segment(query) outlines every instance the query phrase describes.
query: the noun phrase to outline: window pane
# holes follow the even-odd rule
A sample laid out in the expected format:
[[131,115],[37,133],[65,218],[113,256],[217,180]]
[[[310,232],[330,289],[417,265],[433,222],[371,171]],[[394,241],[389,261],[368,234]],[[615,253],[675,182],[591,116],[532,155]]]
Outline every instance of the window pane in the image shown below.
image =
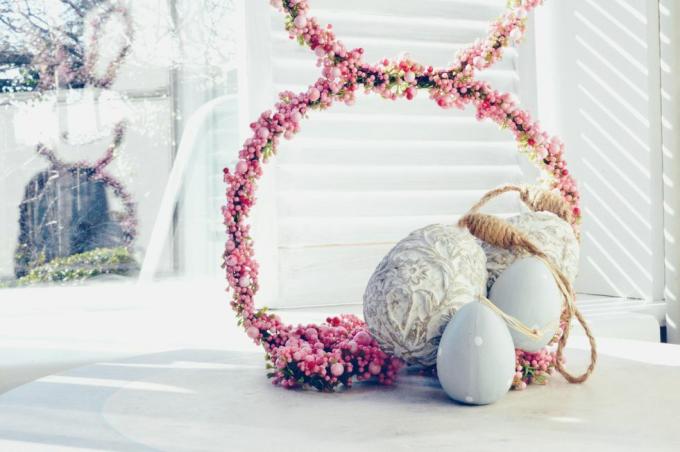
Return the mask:
[[[0,168],[0,285],[12,287],[45,283],[136,278],[143,267],[151,276],[178,275],[188,269],[218,275],[220,251],[214,244],[221,239],[219,204],[221,169],[238,147],[236,40],[234,2],[221,0],[171,1],[140,0],[124,3],[101,0],[31,0],[24,2],[0,0]],[[167,187],[174,161],[183,162],[178,185]],[[146,252],[155,243],[153,259]]]

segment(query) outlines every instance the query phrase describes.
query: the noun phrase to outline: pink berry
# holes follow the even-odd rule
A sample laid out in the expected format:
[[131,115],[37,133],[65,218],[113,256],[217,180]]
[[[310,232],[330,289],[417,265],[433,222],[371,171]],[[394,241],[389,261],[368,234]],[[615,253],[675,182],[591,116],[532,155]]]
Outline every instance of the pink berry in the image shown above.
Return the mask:
[[522,37],[522,31],[518,28],[514,28],[511,32],[509,36],[510,39],[515,42],[519,41]]
[[307,18],[303,15],[299,15],[294,19],[294,24],[296,28],[301,29],[307,26]]
[[308,93],[310,101],[315,102],[320,99],[321,95],[320,91],[317,88],[313,87],[309,90],[309,92]]
[[250,286],[251,282],[251,278],[247,275],[243,275],[239,280],[239,286],[243,288]]
[[268,139],[270,135],[270,133],[268,129],[263,127],[259,129],[257,133],[258,137],[259,137],[263,139]]
[[340,377],[344,372],[344,366],[340,363],[336,363],[331,366],[331,374],[335,377]]
[[359,331],[354,337],[354,340],[357,344],[365,346],[370,344],[372,342],[372,338],[371,337],[367,332],[363,331]]
[[253,326],[250,326],[246,331],[246,333],[249,338],[254,339],[258,338],[258,337],[260,333],[258,328]]

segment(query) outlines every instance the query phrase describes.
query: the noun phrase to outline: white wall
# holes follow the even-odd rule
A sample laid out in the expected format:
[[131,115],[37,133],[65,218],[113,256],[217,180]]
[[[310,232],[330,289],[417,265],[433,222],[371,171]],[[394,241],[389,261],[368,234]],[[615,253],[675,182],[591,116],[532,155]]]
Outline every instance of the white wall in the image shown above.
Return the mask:
[[567,159],[583,194],[582,260],[577,289],[581,292],[657,300],[663,298],[664,276],[664,259],[661,166],[661,139],[658,7],[656,0],[574,0],[566,1],[552,0],[536,12],[539,114],[546,129],[561,136],[567,144]]
[[667,301],[668,309],[666,321],[669,342],[680,344],[680,198],[678,191],[680,176],[680,107],[680,4],[673,0],[660,0],[660,24],[662,103],[663,147],[663,162],[664,210],[665,270],[666,282],[664,295]]

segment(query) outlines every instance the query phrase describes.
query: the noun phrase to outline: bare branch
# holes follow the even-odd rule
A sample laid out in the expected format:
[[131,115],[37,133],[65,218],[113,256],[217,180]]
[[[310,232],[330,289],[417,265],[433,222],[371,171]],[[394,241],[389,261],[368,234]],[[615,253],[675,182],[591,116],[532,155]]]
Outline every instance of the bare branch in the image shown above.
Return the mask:
[[61,0],[61,2],[68,6],[72,9],[75,14],[82,18],[84,18],[87,12],[88,11],[83,9],[82,5],[78,5],[75,1],[71,0]]

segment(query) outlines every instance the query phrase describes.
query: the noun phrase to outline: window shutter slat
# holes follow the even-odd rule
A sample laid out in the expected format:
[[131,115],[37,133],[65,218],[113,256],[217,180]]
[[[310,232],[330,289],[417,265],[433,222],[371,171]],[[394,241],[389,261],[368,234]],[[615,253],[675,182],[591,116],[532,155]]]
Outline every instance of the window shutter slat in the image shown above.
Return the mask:
[[[334,105],[329,111],[312,112],[294,141],[283,143],[276,161],[279,274],[279,306],[298,306],[361,303],[366,282],[384,254],[399,240],[415,229],[434,223],[453,223],[488,189],[504,183],[521,182],[524,176],[519,165],[512,136],[491,123],[477,121],[471,111],[440,110],[423,90],[414,101],[387,101],[375,95],[359,97],[355,106]],[[444,66],[453,60],[457,49],[485,34],[491,21],[503,10],[505,0],[471,1],[426,0],[415,4],[395,5],[393,1],[382,0],[338,2],[331,0],[312,0],[313,14],[323,22],[332,23],[339,38],[349,47],[365,47],[366,61],[377,61],[383,57],[395,58],[403,50],[425,65]],[[299,47],[283,33],[281,16],[275,13],[272,17],[272,85],[275,90],[303,91],[320,76],[311,51]],[[511,48],[502,62],[483,75],[497,89],[517,93],[519,89],[517,53]],[[510,198],[495,203],[489,211],[503,215],[518,211],[517,201]]]

